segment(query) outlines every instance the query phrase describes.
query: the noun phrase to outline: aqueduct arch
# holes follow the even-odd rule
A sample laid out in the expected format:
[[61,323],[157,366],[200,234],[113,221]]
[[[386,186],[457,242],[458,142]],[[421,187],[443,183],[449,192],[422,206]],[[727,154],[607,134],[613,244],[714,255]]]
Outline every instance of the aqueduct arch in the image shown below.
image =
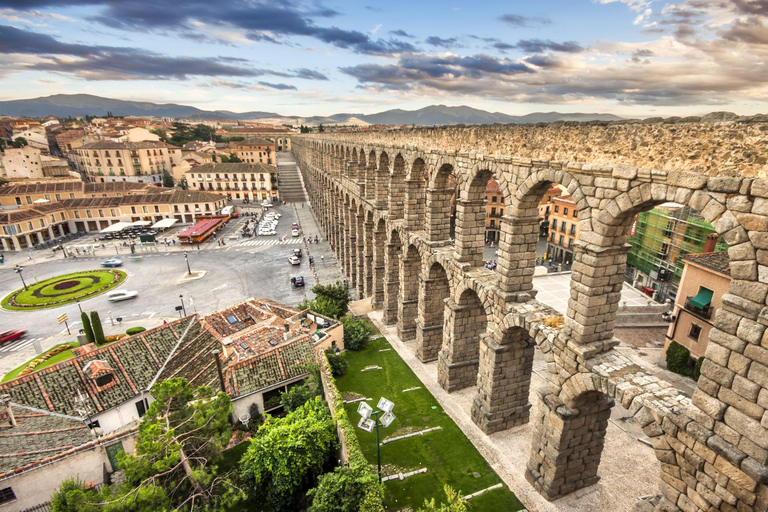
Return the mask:
[[[487,434],[530,422],[533,428],[531,456],[525,473],[530,483],[550,500],[595,483],[608,415],[615,401],[629,410],[650,439],[663,468],[660,472],[661,510],[710,511],[768,511],[768,336],[764,337],[768,320],[768,182],[754,177],[760,165],[732,148],[692,162],[678,152],[697,147],[696,136],[725,137],[734,130],[751,134],[740,141],[758,140],[764,124],[713,126],[691,122],[683,134],[671,125],[562,126],[407,130],[394,132],[296,137],[293,148],[320,223],[360,296],[371,296],[373,306],[384,310],[384,322],[397,325],[403,339],[413,339],[421,361],[438,361],[438,381],[447,391],[478,385],[471,412],[473,421]],[[668,201],[691,205],[710,221],[730,247],[732,284],[716,317],[698,387],[691,400],[646,373],[614,349],[613,328],[624,272],[629,226],[636,213]],[[538,225],[537,204],[551,183],[564,184],[578,206],[581,235],[576,247],[568,312],[560,322],[552,309],[536,301],[532,281]],[[480,268],[485,210],[482,193],[491,175],[498,177],[507,209],[501,227],[498,274]],[[534,347],[538,345],[550,364],[549,384],[538,392],[537,404],[528,403]],[[739,164],[729,177],[710,177],[695,165],[726,164],[726,155]],[[457,181],[455,248],[450,245],[451,175]],[[651,156],[635,151],[643,137],[658,146]],[[765,147],[752,144],[749,154],[765,156]]]

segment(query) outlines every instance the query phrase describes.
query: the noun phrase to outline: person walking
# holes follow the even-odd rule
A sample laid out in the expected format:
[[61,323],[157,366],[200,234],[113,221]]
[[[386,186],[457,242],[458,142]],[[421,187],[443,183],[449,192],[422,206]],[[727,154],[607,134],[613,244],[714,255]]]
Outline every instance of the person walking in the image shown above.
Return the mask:
[[321,262],[324,263],[324,255],[321,254]]

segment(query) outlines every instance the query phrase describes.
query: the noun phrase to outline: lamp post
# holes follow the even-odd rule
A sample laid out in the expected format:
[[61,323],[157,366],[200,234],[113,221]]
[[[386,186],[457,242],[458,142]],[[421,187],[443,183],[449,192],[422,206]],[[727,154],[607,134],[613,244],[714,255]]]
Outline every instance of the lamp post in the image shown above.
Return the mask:
[[183,314],[185,316],[186,316],[186,312],[182,294],[179,295],[179,296],[181,303]]
[[191,271],[188,258],[188,253],[186,250],[184,253],[185,260],[188,270],[188,275],[191,275]]
[[20,277],[25,291],[28,289],[26,284],[23,278],[22,271],[23,273],[23,267],[20,265],[18,263],[14,269],[15,272],[19,274]]
[[[395,416],[392,412],[395,404],[382,396],[377,405],[377,409],[375,412],[366,402],[360,402],[358,408],[358,412],[361,416],[361,420],[358,424],[358,427],[370,433],[375,427],[376,435],[377,459],[379,483],[382,479],[381,474],[381,456],[380,449],[379,426],[386,428],[395,420]],[[379,414],[383,414],[380,421]]]
[[82,306],[81,308],[79,301],[80,303],[79,299],[76,299],[76,303],[79,309],[81,314],[83,313],[82,308]]

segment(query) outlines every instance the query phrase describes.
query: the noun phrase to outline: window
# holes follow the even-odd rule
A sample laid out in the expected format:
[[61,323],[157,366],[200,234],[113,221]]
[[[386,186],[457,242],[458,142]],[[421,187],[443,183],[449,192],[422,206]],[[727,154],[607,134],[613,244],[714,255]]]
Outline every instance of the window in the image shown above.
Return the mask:
[[135,404],[137,411],[138,417],[140,418],[144,416],[142,415],[145,415],[147,408],[145,401],[145,398],[141,400],[136,402]]
[[136,212],[136,208],[132,206],[131,209],[131,213],[135,214]]
[[89,210],[86,211],[87,218],[92,218],[92,212]]
[[97,386],[100,387],[106,386],[108,384],[112,383],[114,379],[114,376],[111,373],[97,377],[95,381]]
[[[491,209],[491,215],[496,215],[496,209],[497,208],[493,207]],[[495,197],[494,198],[495,200]]]
[[571,236],[575,236],[576,234],[576,225],[574,224],[571,225],[570,234]]
[[567,216],[569,211],[569,209],[568,208],[564,208],[563,214]]
[[[117,454],[124,451],[121,441],[117,443],[113,444],[105,447],[105,451],[113,471],[117,471],[119,467]],[[138,407],[138,401],[137,403],[137,409]]]
[[692,339],[698,341],[702,329],[700,325],[695,324],[691,324],[691,327],[688,336]]
[[45,199],[48,201],[50,201],[50,195],[45,195]]
[[11,487],[7,487],[0,490],[0,504],[7,503],[16,500],[15,494]]
[[557,205],[555,205],[554,210],[555,213],[558,213],[559,211],[559,206]]
[[80,213],[79,211],[75,211],[74,214],[76,216],[74,217],[79,219],[80,217]]
[[32,200],[30,196],[26,196],[27,205],[28,204],[32,204],[33,201]]
[[557,220],[555,219],[553,219],[551,223],[551,228],[552,230],[556,230],[557,228]]
[[492,196],[492,202],[495,202],[493,203],[497,202],[497,196]]
[[564,236],[562,235],[560,235],[558,244],[562,246],[563,244],[564,246]]
[[578,210],[575,210],[574,208],[573,214],[573,218],[578,218]]
[[490,227],[493,228],[495,227],[495,220],[491,220],[490,223]]

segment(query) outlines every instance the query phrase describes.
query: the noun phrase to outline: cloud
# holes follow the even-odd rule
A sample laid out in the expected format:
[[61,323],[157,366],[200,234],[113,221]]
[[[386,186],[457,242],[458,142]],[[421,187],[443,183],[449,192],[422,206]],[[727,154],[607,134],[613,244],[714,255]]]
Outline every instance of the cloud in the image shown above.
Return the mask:
[[25,54],[38,56],[37,62],[25,64],[28,69],[67,73],[89,80],[166,79],[185,79],[191,76],[237,76],[241,77],[270,75],[319,80],[328,80],[326,76],[319,72],[303,68],[286,73],[271,70],[249,68],[244,59],[225,57],[216,58],[172,57],[150,51],[127,47],[95,46],[62,42],[49,35],[20,29],[0,24],[0,54]]
[[630,60],[635,63],[649,63],[648,58],[654,55],[654,51],[647,49],[638,49],[632,53]]
[[[567,53],[579,53],[584,51],[584,48],[574,41],[568,41],[561,43],[557,43],[550,40],[532,39],[518,41],[513,47],[521,50],[527,53],[541,53],[547,51],[551,51]],[[493,46],[502,49],[496,45]]]
[[111,28],[136,32],[173,31],[183,36],[200,39],[194,25],[199,22],[242,30],[247,38],[252,41],[281,42],[281,38],[305,36],[357,53],[379,56],[385,56],[416,49],[408,43],[397,40],[372,39],[371,35],[359,31],[319,25],[314,21],[318,18],[330,18],[338,15],[337,11],[323,7],[308,9],[298,0],[287,0],[278,4],[267,0],[234,0],[230,2],[218,3],[207,0],[187,0],[180,5],[149,0],[108,0],[104,2],[92,0],[0,0],[0,7],[16,8],[22,4],[24,8],[99,5],[99,10],[87,19]]
[[450,48],[459,46],[457,37],[446,38],[442,38],[437,36],[431,36],[426,38],[425,42],[430,45],[440,47]]
[[733,3],[737,11],[742,14],[751,15],[768,16],[768,0],[733,0]]
[[371,34],[375,34],[380,30],[383,25],[381,24],[377,24],[370,32]]
[[763,20],[757,17],[750,17],[743,21],[739,20],[735,21],[731,27],[721,33],[722,37],[730,41],[738,41],[751,44],[762,45],[768,45],[768,27],[763,22]]
[[411,34],[410,34],[405,31],[401,29],[390,31],[389,32],[389,33],[400,37],[411,38],[415,38],[415,36]]
[[535,25],[548,25],[553,22],[548,18],[542,17],[530,17],[513,14],[506,14],[498,18],[502,21],[518,27],[529,27]]
[[278,90],[297,90],[296,87],[288,84],[280,83],[278,84],[260,81],[259,80],[258,84],[266,87]]

